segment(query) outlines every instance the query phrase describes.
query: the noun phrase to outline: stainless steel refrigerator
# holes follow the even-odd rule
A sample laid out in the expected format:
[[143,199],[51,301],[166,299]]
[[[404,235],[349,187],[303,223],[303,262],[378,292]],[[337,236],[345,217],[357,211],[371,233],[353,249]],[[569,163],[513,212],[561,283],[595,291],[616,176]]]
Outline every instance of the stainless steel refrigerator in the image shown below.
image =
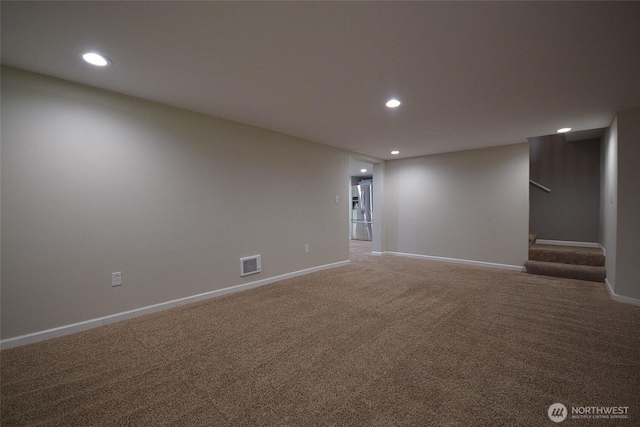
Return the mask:
[[368,241],[372,241],[372,212],[373,208],[372,204],[373,188],[372,178],[358,181],[357,185],[352,187],[351,234],[351,239]]

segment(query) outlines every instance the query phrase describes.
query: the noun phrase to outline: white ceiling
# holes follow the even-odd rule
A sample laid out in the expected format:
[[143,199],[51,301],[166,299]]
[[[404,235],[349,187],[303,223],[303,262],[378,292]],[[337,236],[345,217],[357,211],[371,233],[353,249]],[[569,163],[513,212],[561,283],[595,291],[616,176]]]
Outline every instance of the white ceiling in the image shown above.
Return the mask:
[[[350,156],[349,163],[348,171],[350,176],[363,177],[368,177],[373,176],[373,164],[351,157]],[[362,172],[360,171],[366,168],[366,172]]]
[[[523,142],[526,138],[548,134],[565,125],[580,130],[607,127],[617,112],[640,105],[640,3],[634,2],[127,2],[12,2],[1,1],[2,64],[25,69],[289,134],[388,160],[392,149],[399,149],[404,157]],[[91,49],[104,53],[114,64],[106,69],[95,69],[80,60],[78,54]],[[393,96],[404,103],[393,111],[383,104]]]

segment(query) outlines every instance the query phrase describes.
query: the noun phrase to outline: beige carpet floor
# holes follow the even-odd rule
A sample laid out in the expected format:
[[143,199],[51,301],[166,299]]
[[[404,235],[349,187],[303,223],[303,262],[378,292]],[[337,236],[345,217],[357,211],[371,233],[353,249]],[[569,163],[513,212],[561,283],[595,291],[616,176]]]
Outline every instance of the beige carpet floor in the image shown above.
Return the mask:
[[341,267],[31,345],[1,351],[1,426],[38,425],[234,426],[238,425],[477,426],[532,426],[553,425],[546,414],[550,404],[560,402],[567,406],[629,406],[629,419],[616,421],[567,419],[562,425],[585,426],[640,425],[640,308],[611,301],[604,284],[532,275],[518,272],[388,256],[372,257],[366,242],[354,242],[353,264]]

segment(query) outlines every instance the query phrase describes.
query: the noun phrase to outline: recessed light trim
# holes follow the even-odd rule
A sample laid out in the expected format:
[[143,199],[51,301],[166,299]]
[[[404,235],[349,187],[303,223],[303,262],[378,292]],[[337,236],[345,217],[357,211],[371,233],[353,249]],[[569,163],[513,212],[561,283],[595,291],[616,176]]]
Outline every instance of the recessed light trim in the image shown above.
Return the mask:
[[364,169],[364,168],[359,171],[362,173],[368,172],[367,171],[367,169]]
[[83,59],[83,60],[92,65],[100,67],[104,67],[110,65],[111,61],[107,58],[102,55],[95,52],[86,52],[80,55]]
[[386,106],[389,108],[395,108],[401,105],[401,103],[399,100],[395,99],[389,99],[391,100],[387,101]]
[[398,150],[395,150],[391,151],[391,154],[394,155],[398,155],[399,153],[399,151]]
[[557,133],[565,133],[571,131],[572,128],[568,127],[564,127],[566,128],[561,128],[557,130]]

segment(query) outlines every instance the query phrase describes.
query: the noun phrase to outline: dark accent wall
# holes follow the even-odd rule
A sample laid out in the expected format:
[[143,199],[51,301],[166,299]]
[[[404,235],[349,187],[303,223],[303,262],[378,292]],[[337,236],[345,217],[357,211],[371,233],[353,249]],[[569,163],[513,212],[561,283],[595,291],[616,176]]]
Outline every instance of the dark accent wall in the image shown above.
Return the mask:
[[550,194],[530,184],[530,232],[536,233],[539,239],[587,242],[599,242],[600,198],[600,139],[595,139],[567,142],[562,134],[533,138],[529,139],[530,161],[530,178],[552,190]]

